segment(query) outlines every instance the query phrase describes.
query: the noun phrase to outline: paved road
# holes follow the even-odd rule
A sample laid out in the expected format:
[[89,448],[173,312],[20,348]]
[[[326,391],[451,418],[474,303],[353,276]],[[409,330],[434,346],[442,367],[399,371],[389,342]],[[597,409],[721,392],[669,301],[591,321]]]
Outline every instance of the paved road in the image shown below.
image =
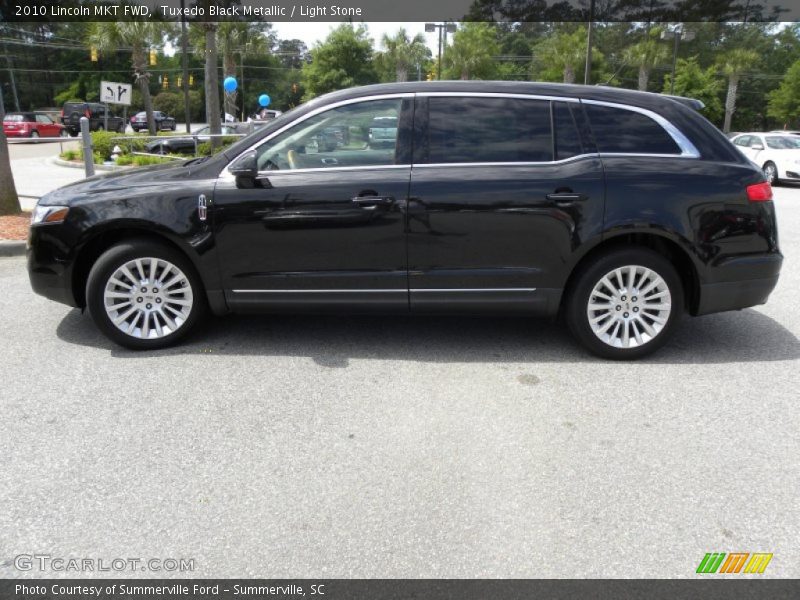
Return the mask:
[[14,570],[13,557],[21,553],[111,560],[117,557],[194,557],[197,576],[348,577],[690,577],[706,551],[765,551],[775,555],[764,576],[800,577],[800,408],[798,404],[800,251],[800,189],[777,191],[786,269],[770,303],[760,308],[684,321],[671,345],[653,358],[634,364],[607,363],[588,357],[559,326],[528,319],[259,317],[217,319],[187,345],[161,352],[133,353],[109,345],[84,315],[31,294],[21,259],[0,259],[0,578],[42,574]]

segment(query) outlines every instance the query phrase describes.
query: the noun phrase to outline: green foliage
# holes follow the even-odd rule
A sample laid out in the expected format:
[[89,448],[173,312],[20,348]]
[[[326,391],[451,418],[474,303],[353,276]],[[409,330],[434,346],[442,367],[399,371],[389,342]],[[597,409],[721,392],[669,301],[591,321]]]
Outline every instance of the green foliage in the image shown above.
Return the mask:
[[205,142],[198,144],[197,153],[200,156],[209,156],[217,153],[225,149],[240,139],[240,138],[232,136],[225,136],[220,139],[220,145],[216,148],[212,149],[212,146],[210,142]]
[[796,121],[800,115],[800,60],[797,60],[787,71],[779,87],[769,94],[768,109],[768,115],[776,118],[783,124],[787,124]]
[[134,156],[129,154],[121,155],[116,159],[116,164],[120,166],[129,166],[133,164]]
[[100,131],[91,132],[92,143],[94,152],[102,157],[102,160],[107,160],[111,155],[115,145],[119,145],[123,149],[123,145],[122,141],[114,141],[113,138],[118,137],[122,134],[116,132]]
[[[681,59],[677,62],[675,79],[674,94],[700,100],[706,105],[701,112],[712,122],[719,124],[723,114],[723,108],[720,96],[723,86],[715,67],[701,68],[697,57],[693,56],[688,59]],[[671,74],[667,74],[665,78],[663,93],[670,93]]]
[[424,36],[420,33],[411,38],[402,27],[394,36],[384,35],[382,40],[383,52],[379,52],[375,57],[376,66],[383,71],[382,81],[408,81],[412,72],[415,77],[418,64],[421,70],[425,63],[430,60],[431,52],[427,47]]
[[73,149],[68,149],[60,154],[60,158],[66,161],[72,161],[81,158],[81,151]]
[[305,100],[336,90],[376,82],[377,77],[372,60],[373,52],[372,39],[368,37],[368,31],[365,25],[354,27],[350,24],[342,24],[331,32],[323,43],[311,50],[311,62],[303,65],[302,76],[305,89]]
[[487,23],[470,22],[463,25],[453,36],[453,42],[444,53],[442,61],[444,67],[443,74],[443,79],[492,79],[496,76],[498,64],[493,57],[499,53],[499,45],[495,28]]
[[[131,159],[133,166],[139,167],[160,164],[176,162],[172,159],[154,156],[149,156],[133,155]],[[117,164],[120,164],[118,160]]]

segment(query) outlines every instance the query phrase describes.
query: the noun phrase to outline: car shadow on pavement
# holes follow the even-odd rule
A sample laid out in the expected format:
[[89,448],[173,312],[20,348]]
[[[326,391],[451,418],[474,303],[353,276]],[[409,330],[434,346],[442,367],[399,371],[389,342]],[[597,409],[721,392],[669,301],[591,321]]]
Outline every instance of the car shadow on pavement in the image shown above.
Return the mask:
[[[348,367],[350,359],[373,359],[441,362],[598,362],[603,360],[589,354],[572,339],[565,325],[551,320],[519,317],[345,316],[297,315],[241,316],[235,315],[210,319],[185,341],[175,347],[156,351],[131,351],[115,345],[98,331],[88,315],[74,309],[67,314],[57,328],[57,337],[69,343],[109,350],[112,356],[126,358],[195,354],[310,357],[319,365],[330,367]],[[670,342],[654,355],[642,361],[654,364],[763,362],[797,359],[800,355],[800,343],[796,336],[772,318],[756,310],[748,309],[743,311],[683,319]]]

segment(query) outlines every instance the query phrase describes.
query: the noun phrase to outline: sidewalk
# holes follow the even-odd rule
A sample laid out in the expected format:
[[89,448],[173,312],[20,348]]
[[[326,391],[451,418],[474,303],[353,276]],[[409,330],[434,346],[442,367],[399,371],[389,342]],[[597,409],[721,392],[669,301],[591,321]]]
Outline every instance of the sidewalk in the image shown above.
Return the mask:
[[32,210],[39,198],[47,193],[70,183],[84,179],[85,175],[82,169],[64,167],[54,164],[51,157],[37,157],[33,158],[11,159],[11,167],[17,192],[20,197],[20,203],[23,210]]

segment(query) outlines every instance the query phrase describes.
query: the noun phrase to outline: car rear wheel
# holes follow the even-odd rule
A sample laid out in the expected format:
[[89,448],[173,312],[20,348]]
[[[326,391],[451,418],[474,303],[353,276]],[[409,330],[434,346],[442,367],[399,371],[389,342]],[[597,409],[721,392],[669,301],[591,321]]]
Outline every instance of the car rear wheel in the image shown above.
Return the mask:
[[104,131],[105,129],[103,125],[102,124],[98,124],[97,128],[96,126],[96,131]]
[[770,161],[765,163],[762,170],[767,181],[771,185],[777,185],[779,181],[777,175],[778,173],[776,165]]
[[130,240],[112,247],[97,260],[90,271],[86,290],[87,306],[94,321],[100,330],[114,342],[131,349],[154,349],[166,347],[177,342],[188,334],[206,312],[206,303],[202,285],[191,264],[181,253],[167,246],[147,240]]
[[154,148],[153,152],[156,154],[162,155],[166,155],[168,154],[168,150],[164,145],[160,145],[155,148]]
[[37,130],[32,130],[30,134],[30,137],[34,139],[37,138],[41,137],[40,136]]
[[59,135],[61,137],[67,137],[69,136],[69,132],[65,129],[61,129]]
[[594,354],[604,358],[619,360],[640,358],[658,349],[667,341],[683,311],[683,291],[680,278],[673,265],[662,256],[646,248],[614,250],[599,256],[582,268],[570,290],[567,298],[566,315],[569,327],[575,337]]

